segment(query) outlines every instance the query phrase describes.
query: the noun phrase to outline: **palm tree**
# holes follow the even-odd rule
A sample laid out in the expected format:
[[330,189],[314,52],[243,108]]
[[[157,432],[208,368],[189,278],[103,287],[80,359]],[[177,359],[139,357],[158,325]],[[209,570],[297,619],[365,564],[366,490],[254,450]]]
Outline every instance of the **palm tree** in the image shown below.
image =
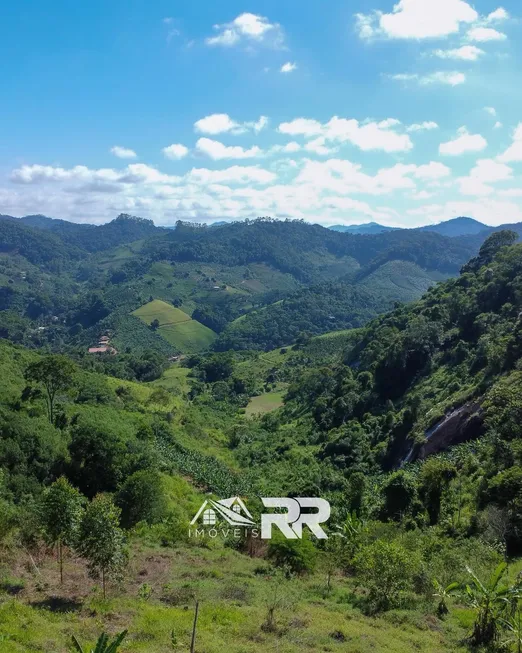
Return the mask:
[[112,643],[110,642],[109,637],[106,633],[102,633],[98,639],[95,648],[88,652],[82,648],[77,639],[73,634],[72,639],[73,645],[77,653],[117,653],[120,646],[126,636],[128,631],[124,631],[116,636]]
[[518,601],[522,596],[522,587],[519,579],[511,587],[500,583],[507,569],[507,564],[503,562],[498,565],[487,583],[482,583],[468,566],[467,570],[473,580],[466,588],[467,597],[472,607],[478,612],[471,638],[472,645],[488,644],[498,639],[500,629],[515,613]]

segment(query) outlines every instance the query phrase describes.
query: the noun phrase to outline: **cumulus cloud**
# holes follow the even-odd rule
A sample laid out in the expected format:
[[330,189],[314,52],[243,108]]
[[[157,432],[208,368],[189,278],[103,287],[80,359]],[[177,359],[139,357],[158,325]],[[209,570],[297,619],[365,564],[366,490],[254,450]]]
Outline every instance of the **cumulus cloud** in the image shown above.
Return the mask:
[[499,22],[505,20],[509,18],[509,14],[503,7],[499,7],[499,8],[489,14],[486,19],[486,22]]
[[413,144],[409,136],[393,129],[401,123],[394,118],[377,122],[360,123],[357,119],[347,119],[334,116],[328,122],[323,124],[316,120],[305,118],[298,118],[292,121],[281,123],[278,128],[279,132],[293,136],[301,135],[306,138],[319,137],[337,143],[350,143],[364,151],[407,152],[413,148]]
[[380,37],[395,39],[410,39],[417,40],[429,38],[439,38],[458,33],[462,24],[474,23],[479,17],[474,8],[463,0],[439,0],[435,2],[431,0],[399,0],[391,13],[385,13],[377,10],[370,14],[356,14],[356,29],[361,39],[369,39]]
[[228,114],[220,113],[215,113],[198,120],[194,124],[194,128],[196,132],[211,135],[215,135],[223,133],[241,134],[250,130],[258,133],[264,129],[269,123],[268,117],[262,116],[256,121],[248,121],[243,123],[239,123],[231,118]]
[[179,160],[183,158],[188,154],[189,150],[185,145],[177,143],[179,144],[172,144],[162,149],[162,151],[165,157],[172,160]]
[[210,46],[231,47],[242,43],[267,45],[273,47],[281,47],[284,42],[284,35],[281,26],[277,23],[270,23],[267,18],[256,14],[245,12],[236,17],[232,22],[219,25],[214,25],[215,36],[209,37],[205,39],[205,43]]
[[138,156],[134,150],[120,146],[113,146],[110,151],[114,155],[119,158],[126,159],[136,158]]
[[507,35],[492,28],[478,26],[469,30],[466,36],[468,40],[476,42],[500,41],[507,40]]
[[484,111],[490,115],[494,117],[497,115],[496,109],[493,107],[484,107]]
[[496,191],[490,184],[511,179],[513,174],[513,169],[504,164],[491,159],[482,159],[477,161],[475,166],[471,170],[468,176],[459,178],[457,181],[460,187],[460,192],[465,195],[482,196],[492,195]]
[[280,70],[281,73],[290,73],[296,70],[297,68],[297,64],[292,62],[288,62],[284,64],[283,64]]
[[262,153],[261,149],[256,146],[246,149],[240,146],[227,146],[220,142],[207,138],[200,138],[196,144],[196,150],[214,160],[233,159],[243,159],[256,157],[261,155]]
[[461,127],[458,131],[455,139],[439,144],[439,152],[441,155],[456,156],[469,152],[476,152],[481,151],[487,147],[487,141],[481,134],[470,134],[466,127]]
[[522,122],[517,125],[517,126],[513,133],[513,142],[505,152],[498,157],[497,156],[498,161],[505,163],[516,162],[522,161]]
[[473,61],[477,61],[479,57],[485,54],[484,50],[472,45],[466,45],[458,48],[445,50],[439,49],[434,51],[433,55],[439,58],[446,59]]
[[425,121],[421,123],[417,123],[410,125],[405,130],[412,133],[423,131],[429,131],[434,130],[439,128],[439,126],[436,122],[432,121]]

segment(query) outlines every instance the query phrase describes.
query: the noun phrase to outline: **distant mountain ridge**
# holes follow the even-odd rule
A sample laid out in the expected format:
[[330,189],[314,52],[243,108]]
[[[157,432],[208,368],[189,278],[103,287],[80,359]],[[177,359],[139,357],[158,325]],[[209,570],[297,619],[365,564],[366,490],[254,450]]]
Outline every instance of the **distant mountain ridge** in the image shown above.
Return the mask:
[[343,233],[360,234],[375,234],[395,230],[399,228],[391,227],[372,222],[356,225],[335,225],[328,227],[330,230]]

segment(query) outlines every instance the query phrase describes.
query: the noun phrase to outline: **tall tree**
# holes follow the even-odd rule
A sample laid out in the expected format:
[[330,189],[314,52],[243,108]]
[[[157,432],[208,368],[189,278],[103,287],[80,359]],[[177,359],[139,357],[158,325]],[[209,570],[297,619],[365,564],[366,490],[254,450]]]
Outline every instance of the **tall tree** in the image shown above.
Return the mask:
[[46,490],[41,505],[40,516],[45,538],[50,545],[58,547],[58,552],[60,571],[60,581],[63,585],[63,546],[70,546],[74,544],[82,516],[85,499],[77,489],[73,487],[65,477],[61,477]]
[[30,382],[40,384],[45,388],[48,417],[51,424],[54,424],[54,411],[56,398],[59,392],[70,388],[73,384],[74,373],[76,368],[72,361],[66,357],[61,355],[49,355],[31,364],[26,368],[25,375],[26,380]]
[[116,507],[111,498],[106,495],[97,495],[87,507],[80,526],[77,547],[78,553],[87,560],[90,575],[95,578],[101,576],[102,581],[103,597],[106,598],[106,581],[108,577],[116,577],[121,573],[127,561],[127,553],[124,534],[119,525],[120,509]]

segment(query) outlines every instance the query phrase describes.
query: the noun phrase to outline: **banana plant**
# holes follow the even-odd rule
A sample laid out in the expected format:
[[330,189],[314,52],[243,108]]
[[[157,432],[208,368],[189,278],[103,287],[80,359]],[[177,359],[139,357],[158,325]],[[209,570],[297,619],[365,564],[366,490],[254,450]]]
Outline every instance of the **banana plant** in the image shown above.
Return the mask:
[[518,601],[522,596],[522,587],[519,580],[510,586],[500,583],[507,570],[507,564],[503,562],[497,566],[488,582],[483,583],[468,566],[467,570],[473,580],[466,588],[467,597],[471,606],[478,612],[471,638],[472,645],[490,644],[499,638],[501,629],[505,624],[506,620],[511,618],[515,613]]
[[433,583],[435,591],[433,596],[438,599],[437,614],[441,618],[448,614],[449,610],[447,605],[449,597],[456,594],[461,586],[460,583],[456,582],[451,583],[445,587],[436,579],[433,579]]
[[73,646],[77,653],[117,653],[121,644],[126,636],[128,631],[124,631],[115,637],[115,639],[110,643],[109,637],[106,633],[102,633],[98,639],[95,648],[90,651],[84,650],[74,635],[72,637]]

